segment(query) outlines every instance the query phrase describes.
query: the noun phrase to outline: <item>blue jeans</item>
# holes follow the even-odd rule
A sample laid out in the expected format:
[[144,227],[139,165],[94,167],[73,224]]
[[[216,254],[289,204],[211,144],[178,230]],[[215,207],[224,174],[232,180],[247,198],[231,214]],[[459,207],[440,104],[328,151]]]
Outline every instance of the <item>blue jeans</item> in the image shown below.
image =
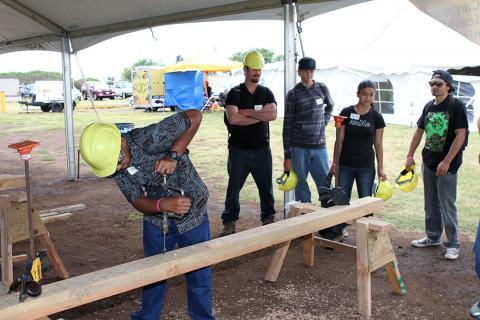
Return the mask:
[[372,195],[372,191],[375,177],[375,167],[351,168],[353,167],[340,166],[339,177],[340,186],[347,195],[349,200],[351,199],[352,190],[353,186],[353,183],[355,180],[359,199],[360,198],[366,197]]
[[460,248],[460,244],[458,238],[458,227],[456,206],[457,174],[449,174],[439,177],[435,176],[436,172],[423,165],[422,168],[424,187],[425,228],[427,237],[433,241],[439,241],[441,237],[444,228],[447,239],[448,240],[444,243],[446,247]]
[[480,277],[480,220],[477,229],[477,233],[475,243],[473,249],[475,257],[475,266],[476,272],[478,277]]
[[233,146],[229,146],[229,152],[227,170],[228,170],[229,178],[225,202],[225,208],[221,217],[224,223],[235,221],[239,219],[240,208],[239,195],[247,177],[251,173],[259,192],[261,214],[260,215],[262,221],[275,214],[272,181],[272,162],[271,149],[267,147],[255,150],[241,149]]
[[311,193],[307,182],[308,174],[310,173],[317,187],[317,191],[324,186],[326,177],[329,170],[329,162],[326,147],[311,149],[292,146],[292,166],[298,177],[298,182],[295,191],[295,200],[305,203],[307,202],[311,202]]
[[[201,320],[214,319],[212,312],[212,279],[210,267],[205,267],[185,274],[187,285],[188,311],[191,318],[195,320]],[[159,320],[167,291],[167,281],[165,280],[143,287],[142,309],[133,313],[130,318],[133,320]],[[208,218],[206,216],[204,222],[199,226],[183,234],[179,234],[174,220],[169,222],[169,231],[165,239],[167,251],[174,250],[177,243],[180,248],[210,240],[210,234]],[[158,254],[163,253],[163,235],[161,230],[156,226],[144,220],[143,227],[144,254],[146,257]]]

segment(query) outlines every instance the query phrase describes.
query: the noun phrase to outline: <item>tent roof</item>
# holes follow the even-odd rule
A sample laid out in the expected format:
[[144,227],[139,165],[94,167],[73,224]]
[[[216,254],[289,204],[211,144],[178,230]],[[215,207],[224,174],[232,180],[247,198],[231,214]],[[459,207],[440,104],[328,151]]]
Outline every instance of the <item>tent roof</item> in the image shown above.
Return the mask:
[[[0,53],[31,49],[36,50],[44,50],[61,51],[59,38],[68,35],[71,40],[73,53],[110,38],[129,32],[155,26],[196,21],[228,20],[237,19],[248,20],[283,19],[283,0],[174,0],[104,0],[100,1],[86,0],[82,1],[74,0],[0,0]],[[301,20],[326,12],[369,0],[298,0]]]
[[[367,71],[379,74],[406,73],[420,70],[449,69],[459,69],[466,66],[480,66],[480,47],[436,20],[417,9],[413,4],[406,0],[377,0],[328,13],[305,22],[303,39],[306,49],[306,54],[317,59],[317,66],[322,69],[333,67],[345,68]],[[326,30],[335,30],[321,35],[320,42],[317,30]]]
[[218,56],[215,52],[204,50],[199,50],[196,54],[174,65],[168,66],[164,69],[166,73],[183,71],[200,70],[210,72],[225,72],[244,67],[242,63]]

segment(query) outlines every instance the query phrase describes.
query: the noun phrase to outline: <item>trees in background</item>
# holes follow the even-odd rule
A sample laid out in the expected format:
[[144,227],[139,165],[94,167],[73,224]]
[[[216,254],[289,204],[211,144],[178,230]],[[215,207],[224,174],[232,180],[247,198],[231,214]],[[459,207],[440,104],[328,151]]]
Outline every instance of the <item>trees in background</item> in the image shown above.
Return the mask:
[[263,55],[265,62],[265,63],[269,63],[282,60],[284,59],[284,55],[275,55],[275,53],[271,50],[264,48],[254,48],[256,49],[251,49],[246,51],[233,53],[235,54],[228,58],[235,61],[243,62],[243,60],[246,54],[251,51],[255,50],[259,52]]
[[0,73],[0,78],[4,79],[8,78],[19,79],[20,84],[25,84],[32,83],[39,80],[62,80],[63,78],[62,73],[58,72],[54,72],[46,71],[34,70],[36,71],[22,72],[14,72]]

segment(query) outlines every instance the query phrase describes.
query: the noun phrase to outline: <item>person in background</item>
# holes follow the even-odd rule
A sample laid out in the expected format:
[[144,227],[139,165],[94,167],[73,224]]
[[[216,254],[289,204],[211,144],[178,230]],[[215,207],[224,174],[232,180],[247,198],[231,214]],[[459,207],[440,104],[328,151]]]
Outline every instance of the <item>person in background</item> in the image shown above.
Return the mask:
[[[207,210],[208,190],[189,159],[187,147],[195,135],[201,123],[202,115],[198,110],[188,110],[166,118],[159,122],[143,128],[134,129],[122,136],[114,124],[100,123],[92,123],[84,129],[80,141],[81,155],[98,177],[112,176],[121,191],[134,208],[144,214],[143,227],[143,241],[145,257],[176,249],[176,245],[181,248],[209,240],[210,234]],[[212,279],[210,266],[185,273],[187,285],[188,311],[191,318],[197,320],[215,319],[212,312]],[[131,319],[159,320],[167,291],[167,281],[161,281],[143,287],[142,309],[132,314]],[[162,231],[162,212],[172,212],[179,216],[179,220],[169,220],[168,232],[165,236]],[[184,190],[184,195],[167,187],[165,179],[170,187]]]
[[[383,151],[383,141],[384,129],[386,125],[382,115],[373,107],[374,98],[376,93],[375,84],[369,80],[362,80],[357,87],[357,92],[358,102],[354,105],[345,108],[340,112],[340,116],[346,117],[340,130],[338,139],[339,147],[339,164],[340,168],[338,173],[339,185],[350,200],[354,183],[355,181],[359,199],[372,195],[372,190],[374,185],[375,175],[380,180],[386,181],[387,177],[384,170]],[[348,224],[341,224],[328,229],[324,229],[319,233],[324,237],[339,241],[346,235],[345,229]],[[331,168],[332,173],[336,170],[334,161]],[[377,165],[375,169],[375,158]]]
[[290,172],[291,168],[297,174],[298,183],[295,189],[295,200],[302,202],[311,202],[311,193],[308,185],[307,178],[310,173],[318,189],[324,186],[325,180],[328,173],[329,162],[326,144],[325,126],[328,124],[334,104],[326,85],[313,80],[316,63],[314,59],[309,57],[304,57],[298,61],[298,74],[301,80],[293,89],[288,92],[286,99],[283,126],[284,168],[285,172]]
[[229,133],[228,144],[228,160],[227,169],[229,177],[224,210],[222,215],[223,229],[221,236],[229,235],[236,232],[236,223],[239,218],[240,209],[239,195],[248,175],[251,174],[258,189],[260,200],[260,217],[263,225],[274,222],[275,213],[272,180],[272,158],[269,140],[270,136],[269,129],[269,122],[275,120],[277,116],[277,110],[275,98],[270,89],[259,84],[264,63],[264,59],[260,52],[251,51],[244,58],[244,71],[245,81],[229,91],[226,101],[224,120]]
[[434,99],[426,104],[417,123],[417,128],[411,141],[405,164],[407,168],[415,164],[414,154],[422,139],[424,132],[426,137],[422,155],[423,164],[422,169],[424,188],[425,227],[426,237],[411,242],[412,246],[421,248],[441,245],[441,236],[444,228],[447,240],[444,244],[446,248],[445,259],[454,260],[458,258],[460,245],[458,237],[458,226],[456,205],[457,177],[457,172],[462,163],[462,155],[466,140],[466,132],[468,128],[468,124],[465,106],[461,101],[451,95],[454,91],[452,75],[444,70],[435,70],[429,83]]

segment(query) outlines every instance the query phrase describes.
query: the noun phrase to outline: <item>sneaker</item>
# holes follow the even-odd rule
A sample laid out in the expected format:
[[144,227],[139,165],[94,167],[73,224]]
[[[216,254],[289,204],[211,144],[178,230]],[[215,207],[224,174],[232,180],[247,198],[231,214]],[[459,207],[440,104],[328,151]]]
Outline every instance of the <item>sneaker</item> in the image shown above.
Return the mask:
[[263,220],[262,221],[262,225],[267,225],[275,222],[275,218],[273,214],[269,216]]
[[446,250],[445,259],[452,260],[454,260],[458,258],[459,254],[459,249],[457,248],[447,248]]
[[436,241],[432,241],[426,237],[421,239],[411,241],[411,245],[417,247],[421,248],[425,247],[438,246],[442,245],[440,240]]
[[471,317],[475,320],[480,320],[480,301],[476,303],[471,307],[470,312]]
[[220,234],[220,237],[227,236],[235,233],[236,231],[236,221],[232,221],[228,222],[224,222],[223,225],[223,230]]

